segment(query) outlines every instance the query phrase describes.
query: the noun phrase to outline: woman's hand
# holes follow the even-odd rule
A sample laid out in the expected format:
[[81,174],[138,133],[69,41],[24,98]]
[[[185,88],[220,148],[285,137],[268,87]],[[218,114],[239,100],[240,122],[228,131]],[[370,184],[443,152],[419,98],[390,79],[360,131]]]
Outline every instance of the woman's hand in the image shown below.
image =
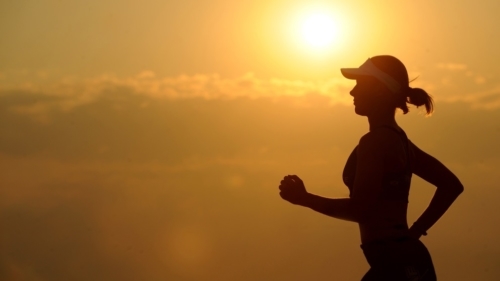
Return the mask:
[[288,201],[293,204],[304,205],[307,198],[308,193],[305,188],[303,181],[299,177],[295,175],[289,175],[284,177],[279,187],[280,191],[280,195],[284,200]]
[[422,234],[414,229],[412,228],[410,228],[408,232],[408,236],[411,238],[418,240],[421,238]]
[[420,230],[416,227],[415,228],[415,224],[409,228],[409,233],[408,233],[411,238],[417,239],[417,240],[421,238],[421,236],[425,236],[428,234],[424,231]]

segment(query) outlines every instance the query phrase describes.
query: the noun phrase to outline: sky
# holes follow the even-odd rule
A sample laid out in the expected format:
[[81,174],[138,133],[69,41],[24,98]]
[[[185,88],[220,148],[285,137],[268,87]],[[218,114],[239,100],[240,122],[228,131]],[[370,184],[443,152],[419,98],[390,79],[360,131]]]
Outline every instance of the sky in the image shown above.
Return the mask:
[[[445,163],[463,182],[465,191],[422,241],[430,250],[439,280],[500,280],[499,211],[500,123],[500,71],[497,62],[500,2],[491,0],[465,1],[364,1],[243,0],[127,1],[92,0],[56,1],[2,0],[0,10],[0,279],[9,281],[84,280],[292,280],[359,280],[369,268],[361,252],[357,224],[333,219],[283,201],[278,194],[279,183],[284,175],[296,174],[303,179],[308,191],[327,197],[349,196],[340,176],[347,157],[369,127],[366,118],[355,115],[349,92],[355,82],[342,78],[339,68],[360,66],[368,57],[385,54],[397,56],[407,67],[413,86],[427,90],[435,100],[435,114],[426,117],[422,109],[412,107],[408,114],[397,113],[397,121],[416,145]],[[408,220],[411,224],[427,206],[436,188],[415,176],[410,194]],[[308,41],[312,31],[303,25],[315,15],[323,15],[335,31],[326,45]]]

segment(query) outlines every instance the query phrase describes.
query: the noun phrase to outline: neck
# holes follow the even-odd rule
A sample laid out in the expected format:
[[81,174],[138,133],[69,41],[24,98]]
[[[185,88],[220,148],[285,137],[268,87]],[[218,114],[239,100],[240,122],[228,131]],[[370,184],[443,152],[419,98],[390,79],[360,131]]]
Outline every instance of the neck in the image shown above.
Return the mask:
[[369,126],[370,130],[371,131],[376,128],[382,126],[394,126],[398,127],[398,126],[395,119],[395,114],[393,113],[386,113],[382,114],[378,114],[366,116],[368,117]]

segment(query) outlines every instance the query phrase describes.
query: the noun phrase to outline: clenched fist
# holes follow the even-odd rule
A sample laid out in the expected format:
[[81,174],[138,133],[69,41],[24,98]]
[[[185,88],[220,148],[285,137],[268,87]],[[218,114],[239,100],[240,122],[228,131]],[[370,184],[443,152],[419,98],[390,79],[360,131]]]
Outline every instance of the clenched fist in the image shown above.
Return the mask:
[[295,175],[289,175],[284,177],[279,186],[281,198],[293,204],[303,205],[307,197],[308,193],[305,188],[303,181],[299,177]]

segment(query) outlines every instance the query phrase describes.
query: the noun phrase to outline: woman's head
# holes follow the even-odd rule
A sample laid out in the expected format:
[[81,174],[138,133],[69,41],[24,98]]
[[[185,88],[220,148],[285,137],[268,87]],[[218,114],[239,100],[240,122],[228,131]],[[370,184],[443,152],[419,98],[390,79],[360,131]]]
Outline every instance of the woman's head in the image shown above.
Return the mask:
[[403,63],[393,56],[383,55],[370,58],[362,65],[358,68],[345,68],[341,69],[343,75],[347,78],[356,80],[356,85],[351,92],[356,108],[356,113],[366,116],[377,112],[390,110],[394,111],[397,108],[402,109],[405,115],[408,111],[407,103],[419,106],[425,106],[428,116],[433,112],[433,101],[430,95],[422,89],[418,88],[413,88],[409,86],[409,79],[407,71]]

